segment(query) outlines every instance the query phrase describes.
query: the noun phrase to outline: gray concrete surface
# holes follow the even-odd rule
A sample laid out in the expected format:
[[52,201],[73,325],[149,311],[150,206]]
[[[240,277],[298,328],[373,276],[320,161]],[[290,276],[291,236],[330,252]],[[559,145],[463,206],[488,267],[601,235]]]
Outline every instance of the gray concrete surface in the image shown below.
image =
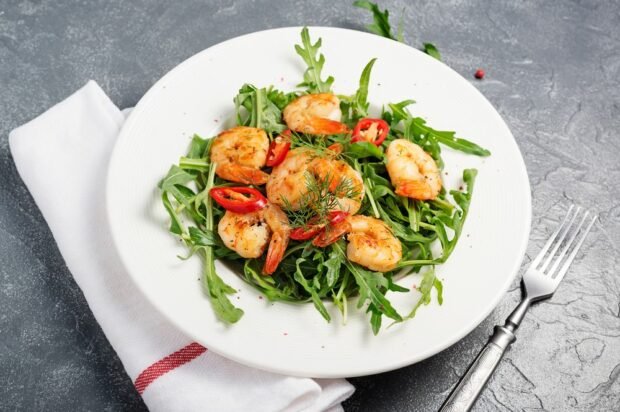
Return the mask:
[[[560,204],[573,201],[600,211],[600,223],[553,301],[536,306],[528,315],[516,341],[474,409],[478,411],[620,411],[620,291],[618,245],[620,237],[620,3],[616,1],[451,1],[444,2],[420,1],[382,1],[397,16],[404,12],[406,41],[414,46],[429,40],[437,45],[446,63],[472,81],[498,109],[511,128],[525,157],[533,192],[534,227],[528,256],[538,249],[561,211]],[[112,411],[145,409],[62,260],[51,234],[18,175],[7,146],[8,131],[40,113],[91,79],[96,80],[120,107],[131,106],[161,76],[188,56],[225,39],[265,28],[295,25],[327,25],[361,29],[370,16],[346,2],[320,1],[133,1],[1,0],[0,11],[0,410],[14,411],[57,410]],[[353,379],[358,391],[344,406],[347,411],[435,411],[484,343],[493,325],[503,319],[519,299],[517,282],[493,314],[460,343],[424,362],[382,375]],[[488,72],[485,81],[474,81],[471,74],[480,66]]]

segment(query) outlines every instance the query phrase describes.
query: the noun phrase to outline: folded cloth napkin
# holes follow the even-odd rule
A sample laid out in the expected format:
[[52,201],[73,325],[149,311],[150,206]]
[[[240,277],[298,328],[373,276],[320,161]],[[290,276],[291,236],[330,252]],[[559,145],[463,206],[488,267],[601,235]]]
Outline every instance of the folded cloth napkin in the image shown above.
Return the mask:
[[153,411],[342,411],[340,403],[351,395],[355,389],[344,379],[316,379],[289,377],[245,367],[211,352],[178,331],[146,301],[129,278],[116,253],[106,221],[104,205],[106,172],[111,152],[125,117],[95,82],[91,81],[73,95],[33,120],[9,133],[9,144],[17,169],[49,225],[68,267],[84,294],[93,313],[149,409]]

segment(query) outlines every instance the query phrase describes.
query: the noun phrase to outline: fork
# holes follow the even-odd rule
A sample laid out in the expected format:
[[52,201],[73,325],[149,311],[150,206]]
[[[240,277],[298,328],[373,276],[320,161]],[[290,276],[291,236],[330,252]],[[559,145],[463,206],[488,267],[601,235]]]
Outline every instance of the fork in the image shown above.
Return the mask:
[[531,262],[522,279],[523,300],[510,315],[503,326],[497,325],[494,329],[494,333],[441,408],[439,412],[461,412],[470,410],[497,366],[506,350],[516,339],[514,334],[532,303],[551,297],[558,287],[595,221],[597,216],[590,217],[590,211],[581,212],[581,208],[571,204],[562,222],[553,233],[535,259]]

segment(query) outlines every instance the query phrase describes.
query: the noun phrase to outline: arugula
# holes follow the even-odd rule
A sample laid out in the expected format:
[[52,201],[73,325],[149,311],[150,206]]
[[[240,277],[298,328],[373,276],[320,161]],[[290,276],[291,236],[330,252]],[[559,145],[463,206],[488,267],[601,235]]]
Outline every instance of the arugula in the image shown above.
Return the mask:
[[355,125],[360,119],[368,116],[368,110],[369,106],[368,97],[369,83],[372,69],[377,58],[372,58],[367,64],[363,70],[359,82],[359,86],[354,96],[341,96],[341,110],[343,114],[343,122],[351,127]]
[[326,80],[322,80],[322,71],[325,60],[324,54],[320,54],[317,60],[317,56],[323,40],[320,37],[315,44],[312,44],[309,33],[308,28],[304,27],[301,32],[302,45],[295,45],[295,49],[298,55],[302,57],[307,66],[304,76],[304,81],[297,86],[301,87],[305,87],[308,93],[325,93],[331,91],[331,86],[334,80],[333,76],[329,76]]
[[314,288],[309,285],[299,265],[306,260],[303,258],[298,258],[296,262],[296,269],[294,275],[294,279],[303,287],[305,291],[309,293],[314,304],[314,305],[319,312],[328,322],[331,320],[331,316],[329,314],[317,292]]
[[439,52],[436,47],[436,46],[431,43],[424,43],[423,45],[424,49],[423,49],[425,53],[438,60],[442,60]]
[[[397,195],[386,171],[384,149],[393,139],[405,138],[419,145],[442,166],[441,149],[444,145],[471,155],[488,156],[490,152],[472,142],[455,136],[454,132],[432,129],[422,118],[413,116],[408,108],[414,100],[386,104],[380,115],[391,127],[384,143],[378,147],[368,142],[351,143],[347,136],[310,136],[298,133],[291,134],[292,147],[312,148],[318,157],[336,157],[347,163],[361,175],[365,193],[359,213],[382,219],[402,244],[403,256],[395,269],[384,273],[374,272],[348,260],[343,238],[325,249],[316,247],[311,242],[291,240],[277,271],[269,277],[260,273],[265,259],[245,259],[224,245],[215,228],[225,211],[212,202],[208,192],[213,186],[231,184],[215,176],[216,165],[211,163],[209,153],[213,140],[194,135],[187,152],[159,183],[162,203],[170,218],[169,231],[188,246],[189,254],[181,259],[197,254],[204,258],[202,285],[218,318],[227,323],[237,322],[244,312],[232,304],[228,296],[236,291],[224,282],[215,271],[216,257],[232,266],[243,280],[252,285],[272,301],[312,302],[317,310],[328,322],[332,319],[323,301],[331,300],[341,313],[343,322],[347,320],[348,300],[357,298],[357,308],[366,307],[373,334],[379,333],[384,316],[398,323],[414,316],[418,308],[429,303],[434,289],[441,305],[443,286],[435,274],[434,267],[448,259],[460,238],[470,207],[476,175],[474,168],[463,171],[464,190],[441,191],[436,199],[428,201],[409,199]],[[340,179],[335,189],[330,174],[321,178],[307,172],[304,183],[309,192],[294,209],[291,204],[283,208],[293,228],[307,225],[310,219],[315,223],[328,224],[328,213],[339,205],[339,198],[359,196],[358,187],[348,179]],[[238,124],[262,128],[272,135],[286,129],[281,112],[300,93],[288,93],[269,87],[260,88],[246,83],[234,99]],[[295,47],[308,66],[302,84],[309,93],[329,91],[334,80],[330,77],[323,81],[321,72],[326,59],[318,53],[322,42],[311,43],[308,29],[302,30],[302,44]],[[351,126],[361,118],[368,116],[370,76],[376,59],[372,59],[365,66],[360,76],[358,89],[354,95],[341,97],[341,106],[344,122]],[[386,296],[389,292],[408,292],[392,280],[401,271],[418,272],[428,266],[417,289],[422,295],[406,317],[397,312]],[[387,11],[382,12],[377,8],[382,17],[381,27],[391,33]],[[336,143],[343,149],[339,155],[328,147]],[[442,246],[439,253],[434,252],[436,242]],[[356,2],[371,8],[372,2]]]
[[423,305],[428,305],[431,301],[431,292],[434,288],[437,292],[437,301],[441,306],[443,303],[443,284],[437,277],[434,268],[429,269],[431,270],[426,271],[418,288],[417,289],[421,295],[419,299],[405,319],[410,319],[414,317],[418,309]]
[[298,97],[293,93],[285,93],[271,88],[261,88],[248,84],[244,84],[234,99],[237,121],[238,125],[261,128],[270,133],[279,133],[283,131],[287,128],[282,119],[282,109],[295,98]]
[[[378,5],[369,1],[363,0],[358,0],[353,3],[354,6],[368,10],[373,14],[373,23],[367,26],[368,30],[373,33],[396,41],[398,38],[393,35],[391,26],[389,22],[389,11],[387,10],[381,11]],[[401,42],[402,40],[402,34],[401,36]]]
[[[401,42],[404,42],[403,31],[403,20],[404,16],[402,14],[399,21],[398,30],[398,35],[394,36],[389,20],[389,12],[386,8],[383,12],[376,3],[364,0],[358,0],[353,3],[354,6],[365,9],[371,12],[373,17],[373,24],[366,26],[369,31],[383,37]],[[423,43],[422,51],[438,60],[441,60],[441,56],[435,45],[431,43]]]

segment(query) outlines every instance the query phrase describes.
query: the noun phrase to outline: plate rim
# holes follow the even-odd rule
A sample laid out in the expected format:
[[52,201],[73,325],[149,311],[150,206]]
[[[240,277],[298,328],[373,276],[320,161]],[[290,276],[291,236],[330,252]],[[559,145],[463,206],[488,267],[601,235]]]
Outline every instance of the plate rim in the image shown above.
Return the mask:
[[[525,255],[531,232],[532,209],[531,188],[524,157],[514,136],[507,123],[494,106],[479,89],[454,69],[442,62],[437,61],[459,77],[484,100],[502,122],[510,136],[520,160],[519,174],[525,185],[527,198],[522,201],[526,205],[525,218],[527,226],[515,257],[514,263],[499,293],[492,298],[478,317],[462,327],[451,339],[447,339],[441,344],[410,357],[404,357],[403,360],[370,368],[362,368],[352,373],[336,373],[332,372],[307,374],[303,372],[296,373],[292,370],[253,362],[247,359],[205,344],[209,350],[226,358],[248,366],[267,371],[293,376],[319,378],[340,378],[365,376],[390,371],[415,364],[438,354],[461,340],[481,324],[491,313],[505,296],[508,289],[519,273]],[[357,35],[378,37],[373,34],[352,29],[326,26],[284,26],[246,33],[212,45],[190,56],[169,70],[148,88],[146,93],[140,98],[123,124],[118,134],[108,162],[105,185],[105,212],[106,222],[111,235],[115,250],[125,271],[142,296],[175,328],[197,342],[204,341],[193,331],[177,323],[171,315],[161,309],[156,300],[141,287],[138,277],[131,273],[124,254],[119,246],[118,239],[120,235],[113,225],[112,198],[112,177],[114,167],[119,161],[122,143],[127,139],[139,113],[143,110],[164,83],[194,61],[213,50],[225,47],[228,43],[259,34],[271,32],[297,30],[307,27],[310,31],[317,30],[353,32]],[[434,58],[406,44],[397,42],[400,46],[430,59]]]

